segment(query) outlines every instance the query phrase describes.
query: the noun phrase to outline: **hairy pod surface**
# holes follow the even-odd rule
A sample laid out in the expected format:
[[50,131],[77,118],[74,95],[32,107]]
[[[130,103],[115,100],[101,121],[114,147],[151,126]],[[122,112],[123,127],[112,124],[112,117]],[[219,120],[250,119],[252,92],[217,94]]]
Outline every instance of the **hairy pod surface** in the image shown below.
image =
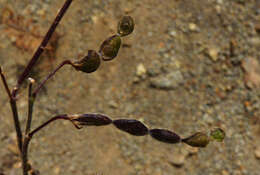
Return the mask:
[[121,37],[126,36],[132,33],[134,29],[134,24],[135,26],[133,18],[130,16],[123,16],[119,22],[118,23],[118,29],[117,27],[118,32],[117,30],[118,33]]
[[183,142],[193,147],[206,147],[210,141],[209,136],[208,138],[207,134],[200,132],[198,132],[189,137],[182,139],[182,143]]
[[80,125],[97,126],[108,125],[112,123],[112,120],[108,117],[102,114],[79,114],[81,115],[76,115],[72,116],[72,121],[78,123],[76,124]]
[[95,71],[99,68],[101,62],[100,57],[95,50],[88,50],[88,55],[86,56],[82,59],[73,63],[73,66],[76,70],[81,71],[87,73],[91,73]]
[[116,35],[114,35],[110,37],[103,42],[100,48],[99,52],[102,56],[102,58],[104,61],[108,61],[114,59],[117,55],[121,45],[121,40],[120,36]]
[[165,129],[151,129],[149,132],[152,137],[157,140],[162,142],[174,144],[177,143],[179,143],[181,140],[180,136],[173,132]]
[[148,134],[148,129],[144,124],[137,120],[129,119],[117,119],[119,120],[114,120],[113,123],[117,128],[130,134],[137,136],[143,136]]

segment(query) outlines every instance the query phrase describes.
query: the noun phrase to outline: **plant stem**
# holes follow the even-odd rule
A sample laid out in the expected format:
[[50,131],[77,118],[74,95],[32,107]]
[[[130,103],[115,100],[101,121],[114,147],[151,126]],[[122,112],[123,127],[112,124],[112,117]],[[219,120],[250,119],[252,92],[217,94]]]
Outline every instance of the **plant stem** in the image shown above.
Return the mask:
[[35,80],[31,78],[29,78],[29,82],[28,95],[28,115],[26,127],[25,131],[25,135],[27,135],[30,131],[32,118],[33,110],[33,106],[35,99],[32,95],[32,86],[35,82]]
[[67,120],[71,121],[71,118],[66,114],[61,114],[63,115],[58,115],[54,117],[53,117],[44,123],[39,126],[33,130],[28,134],[28,137],[32,138],[34,134],[41,130],[41,129],[45,127],[52,122],[60,119]]
[[14,123],[17,136],[17,137],[18,146],[21,154],[22,151],[22,134],[20,126],[20,123],[18,118],[18,114],[16,102],[14,98],[12,96],[9,88],[5,77],[2,71],[1,66],[0,68],[0,72],[2,81],[4,85],[6,91],[8,95],[10,101],[10,105],[12,110],[13,115],[13,119]]
[[34,90],[32,94],[32,98],[36,98],[36,96],[39,91],[47,81],[48,80],[55,75],[55,73],[65,65],[69,64],[73,64],[72,63],[70,60],[66,60],[64,61],[54,70],[42,81],[38,87]]
[[22,132],[20,127],[20,123],[18,118],[18,114],[16,102],[14,98],[11,98],[10,101],[11,108],[12,110],[14,123],[17,136],[18,145],[20,152],[21,154],[22,152],[23,137]]
[[11,99],[11,93],[9,88],[5,77],[2,71],[2,69],[0,66],[0,72],[2,81],[4,85],[6,91],[10,99]]
[[29,168],[28,161],[28,150],[30,141],[35,133],[36,133],[46,126],[50,123],[56,120],[61,119],[66,120],[70,120],[70,117],[67,116],[67,114],[62,114],[64,115],[59,115],[54,117],[50,119],[46,122],[41,125],[32,131],[27,133],[24,139],[22,150],[22,159],[23,171],[23,175],[28,175]]
[[28,175],[29,168],[28,163],[28,149],[29,143],[31,139],[31,138],[26,135],[24,141],[23,146],[22,150],[23,148],[22,155],[22,161],[23,171],[23,175]]
[[42,53],[45,49],[51,37],[59,23],[73,0],[66,0],[63,6],[58,13],[54,21],[49,29],[40,45],[34,54],[24,71],[19,78],[15,89],[13,90],[12,95],[14,97],[15,97],[20,88],[20,87],[29,74],[31,70],[35,64],[39,59]]

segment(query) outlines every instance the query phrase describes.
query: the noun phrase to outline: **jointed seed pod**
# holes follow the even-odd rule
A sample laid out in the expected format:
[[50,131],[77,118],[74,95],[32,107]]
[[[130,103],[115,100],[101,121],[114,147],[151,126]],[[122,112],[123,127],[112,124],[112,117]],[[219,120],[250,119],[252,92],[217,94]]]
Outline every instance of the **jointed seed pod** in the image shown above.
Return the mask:
[[116,35],[112,35],[114,36],[110,37],[103,42],[100,48],[99,52],[102,56],[102,58],[104,61],[108,61],[111,60],[116,57],[120,48],[121,44],[121,40],[120,36]]
[[97,53],[97,52],[93,50],[89,50],[88,53],[88,55],[84,57],[84,58],[80,60],[75,62],[72,64],[75,69],[81,71],[88,73],[91,73],[97,70],[100,65],[101,61],[100,62],[100,57]]
[[217,128],[213,129],[210,133],[211,138],[214,140],[219,141],[217,142],[222,142],[224,140],[225,136],[225,132],[220,128]]
[[97,126],[107,125],[112,123],[112,120],[108,117],[102,114],[80,114],[78,115],[72,115],[71,117],[71,121],[78,125]]
[[144,124],[137,120],[121,119],[117,119],[119,120],[114,120],[113,123],[117,128],[121,130],[129,133],[130,134],[137,136],[143,136],[148,134],[148,129]]
[[193,147],[206,147],[210,141],[209,136],[208,138],[207,134],[200,132],[198,132],[193,135],[184,139],[182,139],[182,143],[183,142]]
[[165,129],[151,129],[149,132],[152,137],[157,140],[162,142],[174,144],[177,143],[179,143],[181,140],[180,136],[173,132]]
[[130,16],[125,16],[119,21],[118,26],[118,34],[122,37],[128,35],[132,33],[134,29],[134,21],[132,17]]

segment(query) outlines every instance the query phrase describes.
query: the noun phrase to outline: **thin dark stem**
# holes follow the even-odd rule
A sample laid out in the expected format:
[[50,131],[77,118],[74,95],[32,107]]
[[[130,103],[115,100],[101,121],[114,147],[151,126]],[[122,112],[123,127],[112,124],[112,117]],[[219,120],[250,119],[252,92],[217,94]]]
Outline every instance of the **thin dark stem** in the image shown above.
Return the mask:
[[22,160],[23,171],[23,175],[28,175],[29,168],[28,163],[28,149],[29,143],[31,139],[30,137],[26,136],[25,137],[23,145]]
[[17,136],[17,138],[18,146],[21,153],[22,151],[22,131],[21,133],[20,123],[18,118],[18,114],[16,102],[15,100],[12,96],[9,88],[5,77],[2,71],[1,67],[0,66],[0,70],[1,78],[2,80],[6,91],[9,97],[11,109],[12,109],[14,123]]
[[33,106],[35,99],[32,95],[32,85],[36,82],[31,78],[29,78],[29,82],[28,95],[28,115],[26,127],[25,134],[26,136],[30,131],[32,118],[33,110]]
[[54,70],[43,80],[37,88],[33,91],[32,96],[34,99],[39,91],[47,81],[48,80],[55,75],[55,73],[65,65],[69,64],[73,64],[72,63],[70,60],[66,60],[64,61]]
[[10,103],[13,115],[13,118],[16,132],[17,136],[18,146],[21,153],[22,153],[22,149],[23,139],[22,132],[20,127],[20,123],[18,118],[18,114],[16,102],[14,98],[11,98]]
[[0,68],[0,72],[2,81],[4,85],[6,91],[10,99],[12,98],[11,95],[10,89],[9,88],[5,77],[2,71],[1,66]]
[[40,45],[34,54],[24,71],[21,76],[20,76],[15,89],[13,91],[13,97],[15,97],[21,85],[27,77],[29,74],[31,70],[40,57],[42,53],[45,49],[47,44],[59,23],[67,10],[71,4],[71,2],[74,0],[66,0],[63,6],[58,13],[54,21],[49,29]]
[[41,130],[41,129],[45,127],[52,122],[60,119],[65,120],[71,120],[70,117],[69,118],[67,114],[62,114],[64,115],[58,115],[54,117],[53,117],[47,121],[36,128],[29,133],[28,132],[28,137],[31,138],[32,138],[34,134]]
[[[37,127],[37,128],[26,134],[23,144],[22,151],[22,159],[23,171],[23,175],[28,175],[29,168],[28,161],[28,152],[29,144],[34,134],[35,134],[42,129],[52,122],[60,119],[65,120],[70,120],[71,122],[71,118],[66,114],[61,114],[63,115],[58,115],[50,119],[44,123]],[[76,126],[73,122],[72,123]]]

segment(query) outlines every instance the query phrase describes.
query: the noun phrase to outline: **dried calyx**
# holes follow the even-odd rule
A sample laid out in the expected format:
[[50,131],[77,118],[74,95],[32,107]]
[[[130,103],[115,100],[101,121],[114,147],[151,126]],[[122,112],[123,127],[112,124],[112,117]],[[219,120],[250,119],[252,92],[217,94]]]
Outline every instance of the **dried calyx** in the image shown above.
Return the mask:
[[80,60],[73,63],[72,64],[72,65],[76,70],[81,71],[87,73],[91,73],[95,71],[99,68],[101,62],[100,57],[95,50],[88,50],[88,55],[83,58]]

